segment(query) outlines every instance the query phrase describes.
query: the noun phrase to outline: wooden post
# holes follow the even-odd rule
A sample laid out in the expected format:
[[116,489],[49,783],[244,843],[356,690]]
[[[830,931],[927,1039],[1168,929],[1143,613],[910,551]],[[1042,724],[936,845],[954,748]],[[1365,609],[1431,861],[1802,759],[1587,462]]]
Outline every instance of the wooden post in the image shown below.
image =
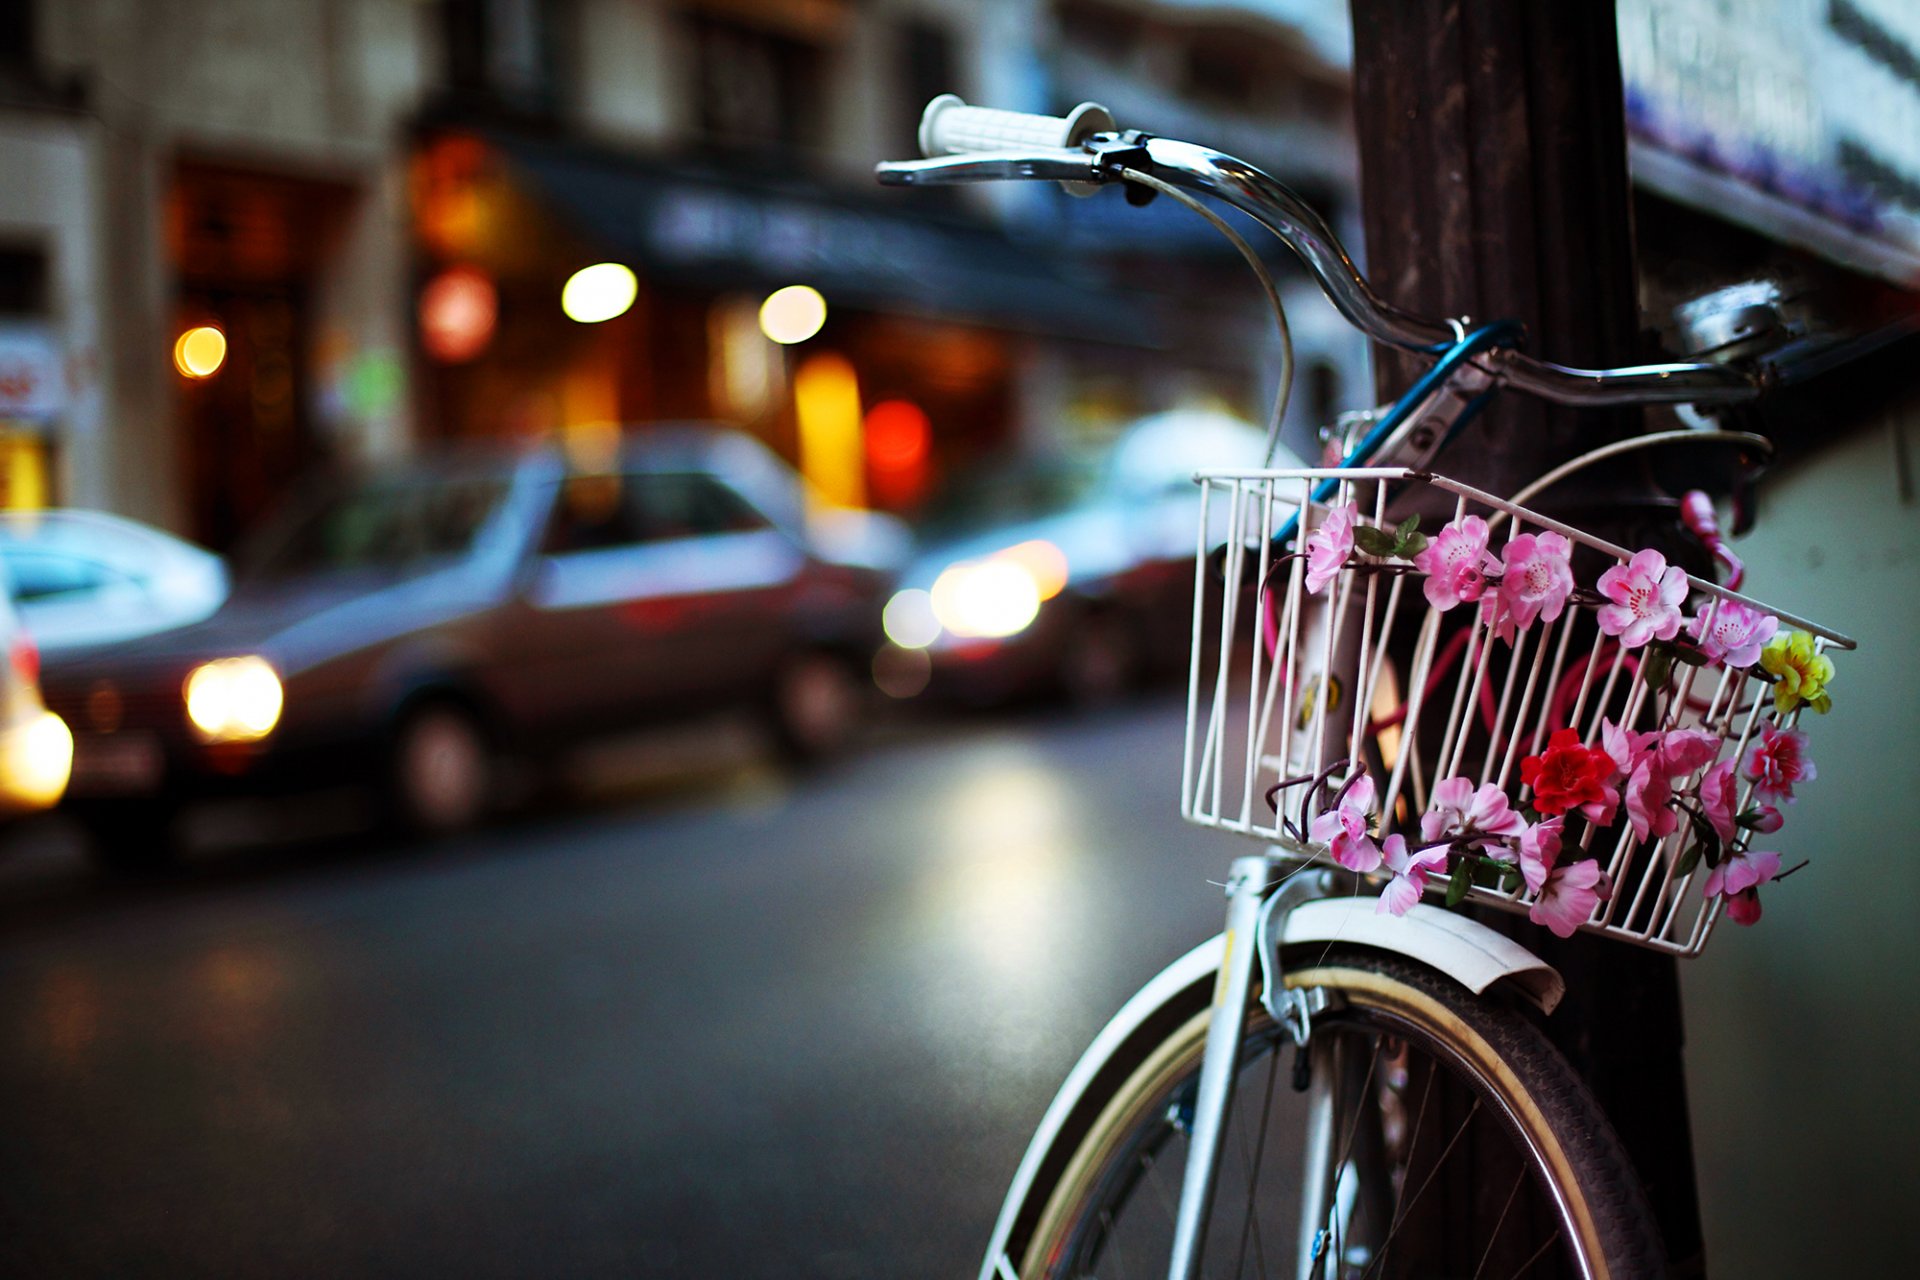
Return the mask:
[[[1565,364],[1600,367],[1641,359],[1621,80],[1613,5],[1607,0],[1351,0],[1356,110],[1367,274],[1383,296],[1416,313],[1522,321],[1530,353]],[[1522,921],[1523,939],[1567,976],[1570,996],[1546,1025],[1612,1117],[1650,1190],[1676,1275],[1705,1274],[1681,1054],[1682,1030],[1675,963],[1650,952],[1581,936],[1566,944]],[[1638,411],[1572,411],[1511,393],[1497,399],[1439,467],[1494,492],[1511,492],[1578,450],[1637,429]],[[1376,348],[1377,395],[1395,397],[1426,362],[1398,352]]]

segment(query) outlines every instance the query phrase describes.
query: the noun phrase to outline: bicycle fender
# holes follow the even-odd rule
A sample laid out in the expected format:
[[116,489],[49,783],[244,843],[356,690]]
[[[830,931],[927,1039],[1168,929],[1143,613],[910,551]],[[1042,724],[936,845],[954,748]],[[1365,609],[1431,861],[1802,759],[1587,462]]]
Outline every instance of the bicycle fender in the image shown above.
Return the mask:
[[[1281,946],[1345,943],[1403,955],[1440,971],[1477,995],[1505,979],[1545,1013],[1551,1014],[1564,995],[1565,984],[1558,972],[1511,938],[1461,914],[1419,902],[1402,918],[1377,913],[1375,896],[1316,899],[1286,912]],[[1265,980],[1281,971],[1269,917],[1262,917],[1259,953]]]

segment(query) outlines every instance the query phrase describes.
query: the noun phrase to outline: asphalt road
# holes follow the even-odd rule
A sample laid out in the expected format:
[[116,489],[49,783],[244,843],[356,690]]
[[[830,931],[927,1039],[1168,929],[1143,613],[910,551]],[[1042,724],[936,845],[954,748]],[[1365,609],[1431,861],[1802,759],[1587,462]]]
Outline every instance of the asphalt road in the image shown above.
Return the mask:
[[53,827],[13,833],[0,890],[0,1270],[28,1275],[905,1277],[970,1275],[1025,1139],[1058,1082],[1105,1016],[1150,973],[1218,927],[1221,876],[1237,842],[1188,830],[1174,816],[1180,707],[1160,701],[1086,720],[981,719],[899,733],[824,776],[793,779],[746,753],[646,769],[589,804],[434,848],[390,846],[351,829],[324,840],[215,847],[177,876],[136,886],[99,880]]

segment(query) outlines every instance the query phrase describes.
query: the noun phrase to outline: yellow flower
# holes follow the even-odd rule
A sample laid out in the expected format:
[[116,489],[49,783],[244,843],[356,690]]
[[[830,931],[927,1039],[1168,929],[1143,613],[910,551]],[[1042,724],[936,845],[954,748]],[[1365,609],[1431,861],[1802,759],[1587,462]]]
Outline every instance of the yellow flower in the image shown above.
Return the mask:
[[1765,646],[1760,657],[1760,667],[1778,680],[1772,687],[1777,713],[1784,715],[1803,702],[1824,715],[1832,705],[1826,687],[1833,677],[1833,664],[1829,658],[1815,650],[1814,639],[1808,632],[1797,631],[1777,633]]

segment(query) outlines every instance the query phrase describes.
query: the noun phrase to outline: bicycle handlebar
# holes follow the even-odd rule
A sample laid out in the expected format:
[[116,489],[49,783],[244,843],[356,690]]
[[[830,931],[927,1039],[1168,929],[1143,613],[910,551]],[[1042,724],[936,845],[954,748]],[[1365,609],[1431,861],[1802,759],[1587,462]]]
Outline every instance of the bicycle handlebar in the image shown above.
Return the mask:
[[[1451,345],[1462,333],[1457,323],[1427,319],[1402,310],[1376,294],[1326,223],[1298,194],[1257,167],[1229,155],[1189,143],[1132,132],[1085,132],[1087,122],[1105,116],[1094,104],[1082,104],[1071,117],[1050,117],[966,107],[950,94],[931,102],[922,123],[922,144],[934,158],[879,164],[875,174],[884,185],[930,185],[1002,180],[1048,180],[1081,185],[1124,181],[1130,170],[1231,204],[1268,228],[1297,254],[1336,309],[1363,334],[1388,345],[1429,354]],[[1723,365],[1689,362],[1596,369],[1565,367],[1501,347],[1474,358],[1483,371],[1514,387],[1558,403],[1585,407],[1654,403],[1730,404],[1756,398],[1761,388],[1760,378]]]

